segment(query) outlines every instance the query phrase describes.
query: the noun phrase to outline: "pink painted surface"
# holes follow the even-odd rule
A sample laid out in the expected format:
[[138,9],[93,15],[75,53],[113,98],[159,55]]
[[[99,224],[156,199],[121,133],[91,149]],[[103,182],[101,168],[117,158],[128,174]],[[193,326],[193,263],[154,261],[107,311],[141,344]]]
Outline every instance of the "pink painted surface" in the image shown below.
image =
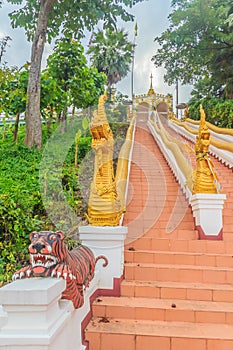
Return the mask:
[[138,116],[139,121],[135,136],[135,145],[130,176],[129,195],[124,223],[129,229],[125,250],[125,270],[119,297],[102,296],[101,301],[93,301],[93,313],[91,323],[88,324],[85,332],[86,338],[89,342],[89,350],[122,350],[127,346],[127,350],[153,350],[157,348],[165,350],[179,350],[188,348],[190,350],[232,350],[233,346],[233,219],[233,180],[232,171],[213,158],[213,161],[222,181],[223,191],[228,196],[224,208],[224,227],[217,237],[206,237],[200,227],[195,227],[191,210],[182,194],[175,179],[143,121],[147,119],[147,114]]

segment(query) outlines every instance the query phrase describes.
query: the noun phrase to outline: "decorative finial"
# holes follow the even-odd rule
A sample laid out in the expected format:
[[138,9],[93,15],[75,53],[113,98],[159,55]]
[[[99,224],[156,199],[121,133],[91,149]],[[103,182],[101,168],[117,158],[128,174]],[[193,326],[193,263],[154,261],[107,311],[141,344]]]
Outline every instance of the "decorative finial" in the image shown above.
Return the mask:
[[148,92],[149,97],[150,96],[155,94],[153,87],[153,76],[151,72],[150,79],[151,79],[150,88]]
[[151,81],[151,85],[152,87],[152,83],[153,77],[152,72],[150,77]]

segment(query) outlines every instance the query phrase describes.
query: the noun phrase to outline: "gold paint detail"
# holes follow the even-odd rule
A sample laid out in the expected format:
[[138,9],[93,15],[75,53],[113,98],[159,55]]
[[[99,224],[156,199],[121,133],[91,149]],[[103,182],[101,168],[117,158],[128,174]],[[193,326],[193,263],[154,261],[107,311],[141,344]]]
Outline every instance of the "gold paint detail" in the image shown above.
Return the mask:
[[205,194],[203,193],[215,194],[219,192],[219,181],[214,169],[213,163],[211,161],[209,156],[210,134],[206,121],[206,116],[201,104],[200,107],[200,113],[201,115],[198,133],[196,140],[195,148],[196,154],[196,169],[193,174],[193,188],[192,193],[195,194],[200,193]]
[[[206,122],[207,125],[210,130],[213,131],[218,134],[229,135],[233,136],[233,129],[229,128],[221,128],[214,125],[209,122]],[[188,122],[195,125],[199,125],[200,122],[195,120],[193,120],[189,118],[188,119],[187,117],[186,122]]]
[[[232,142],[228,142],[220,141],[215,138],[212,135],[210,139],[211,144],[217,148],[231,152],[233,152],[233,144]],[[184,122],[180,121],[174,117],[174,114],[170,119],[175,123],[183,128],[189,132],[195,135],[199,134],[198,133],[198,130],[192,128]],[[196,123],[192,123],[197,125],[201,122],[199,121]],[[206,122],[206,124],[209,128],[209,124],[211,123]],[[186,119],[186,122],[189,122],[190,119]],[[229,130],[231,130],[230,128]]]
[[187,160],[181,147],[181,143],[177,141],[177,139],[171,136],[164,128],[160,120],[158,118],[158,125],[152,120],[150,121],[154,128],[156,132],[160,135],[162,140],[165,145],[173,154],[176,160],[177,164],[184,176],[186,180],[186,185],[190,190],[191,192],[192,188],[192,176],[193,170],[191,165]]
[[125,143],[122,146],[119,154],[116,172],[117,193],[118,193],[120,199],[122,212],[125,212],[126,208],[125,197],[126,197],[127,183],[129,167],[129,159],[133,141],[133,135],[135,127],[135,118],[133,118],[127,131]]
[[89,201],[88,206],[88,212],[87,217],[89,224],[97,226],[115,226],[119,225],[122,214],[120,201],[117,192],[113,166],[113,154],[114,142],[113,135],[106,117],[104,104],[107,99],[106,93],[99,98],[98,110],[94,112],[94,117],[90,125],[90,130],[92,137],[92,148],[95,149],[95,159],[93,180],[91,184]]
[[153,88],[153,77],[152,73],[150,77],[151,81],[150,88],[148,92],[148,96],[155,95],[155,92]]

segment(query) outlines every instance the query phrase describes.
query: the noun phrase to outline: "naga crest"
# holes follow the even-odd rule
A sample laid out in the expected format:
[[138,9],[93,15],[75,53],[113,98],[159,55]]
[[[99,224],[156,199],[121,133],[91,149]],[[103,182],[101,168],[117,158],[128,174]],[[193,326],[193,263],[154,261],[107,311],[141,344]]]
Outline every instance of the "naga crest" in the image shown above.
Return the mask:
[[82,245],[70,251],[68,250],[64,241],[65,235],[60,231],[43,231],[39,232],[32,232],[30,235],[31,244],[29,246],[30,260],[30,264],[17,272],[13,276],[13,280],[20,278],[41,277],[50,277],[64,278],[66,281],[66,288],[61,297],[64,299],[72,300],[74,307],[78,308],[82,306],[84,301],[83,289],[87,287],[94,276],[96,262],[100,259],[104,259],[105,263],[102,266],[107,266],[108,262],[107,258],[103,256],[99,256],[96,258],[91,250],[87,247]]

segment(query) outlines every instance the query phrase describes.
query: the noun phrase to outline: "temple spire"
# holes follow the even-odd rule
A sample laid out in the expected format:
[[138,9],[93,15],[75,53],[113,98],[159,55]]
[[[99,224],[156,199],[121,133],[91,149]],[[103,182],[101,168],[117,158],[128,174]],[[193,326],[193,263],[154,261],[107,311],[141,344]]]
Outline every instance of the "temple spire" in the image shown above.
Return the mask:
[[155,94],[153,87],[153,77],[152,72],[150,76],[151,81],[150,88],[148,92],[148,94],[149,96]]

